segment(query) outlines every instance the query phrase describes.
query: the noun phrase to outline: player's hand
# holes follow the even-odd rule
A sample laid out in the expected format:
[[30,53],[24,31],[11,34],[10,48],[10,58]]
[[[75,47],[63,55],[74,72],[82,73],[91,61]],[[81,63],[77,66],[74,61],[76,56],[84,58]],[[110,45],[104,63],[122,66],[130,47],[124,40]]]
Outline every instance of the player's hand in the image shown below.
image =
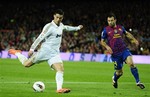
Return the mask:
[[28,53],[28,55],[30,58],[33,54],[35,52],[30,50]]
[[83,28],[83,25],[81,25],[77,26],[81,29]]
[[137,46],[139,45],[139,42],[135,39],[130,42],[133,43]]
[[107,51],[111,54],[113,53],[112,49],[108,46],[106,46]]
[[140,45],[139,44],[139,43],[136,39],[135,42],[136,46]]

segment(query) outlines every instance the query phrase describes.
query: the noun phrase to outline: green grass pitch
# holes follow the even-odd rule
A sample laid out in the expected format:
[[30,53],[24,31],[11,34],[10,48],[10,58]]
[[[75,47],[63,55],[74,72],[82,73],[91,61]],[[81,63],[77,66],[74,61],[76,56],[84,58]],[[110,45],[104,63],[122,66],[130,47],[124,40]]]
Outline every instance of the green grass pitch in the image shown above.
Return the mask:
[[[64,82],[63,87],[72,89],[71,90],[71,92],[66,94],[58,94],[55,92],[56,88],[55,77],[55,71],[51,70],[51,69],[47,63],[48,62],[39,63],[41,64],[36,64],[29,68],[27,68],[23,67],[19,61],[20,60],[14,59],[0,59],[0,97],[150,97],[150,76],[149,78],[150,70],[150,65],[142,64],[137,64],[138,70],[140,75],[141,81],[145,84],[146,88],[142,90],[143,89],[141,89],[135,85],[135,81],[130,71],[129,66],[125,64],[123,69],[124,73],[122,77],[119,80],[119,85],[118,89],[114,89],[112,85],[112,78],[114,71],[113,67],[114,68],[112,63],[89,62],[81,62],[65,61],[64,64],[65,71],[64,74]],[[34,92],[32,88],[32,86],[35,81],[42,81],[44,82],[46,87],[44,91],[45,92],[40,93]]]

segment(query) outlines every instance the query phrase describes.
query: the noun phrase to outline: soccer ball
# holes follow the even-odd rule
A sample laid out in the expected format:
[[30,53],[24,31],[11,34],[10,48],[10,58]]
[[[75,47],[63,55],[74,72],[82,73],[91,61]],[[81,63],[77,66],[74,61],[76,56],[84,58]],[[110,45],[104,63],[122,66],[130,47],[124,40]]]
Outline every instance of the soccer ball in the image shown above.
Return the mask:
[[43,92],[45,89],[45,84],[41,81],[37,81],[35,82],[34,82],[33,86],[33,90],[36,92]]

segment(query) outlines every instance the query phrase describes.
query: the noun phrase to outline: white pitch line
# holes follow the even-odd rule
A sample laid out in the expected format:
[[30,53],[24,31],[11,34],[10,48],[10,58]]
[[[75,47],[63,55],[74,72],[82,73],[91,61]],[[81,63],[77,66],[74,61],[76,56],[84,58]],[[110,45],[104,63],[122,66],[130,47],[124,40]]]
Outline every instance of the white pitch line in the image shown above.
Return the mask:
[[[64,82],[64,84],[112,84],[112,82]],[[35,82],[0,82],[0,84],[28,84],[33,83]],[[118,84],[134,84],[134,82],[121,82]],[[57,82],[46,82],[42,81],[45,83],[55,84]],[[146,84],[150,84],[150,83],[143,83]]]

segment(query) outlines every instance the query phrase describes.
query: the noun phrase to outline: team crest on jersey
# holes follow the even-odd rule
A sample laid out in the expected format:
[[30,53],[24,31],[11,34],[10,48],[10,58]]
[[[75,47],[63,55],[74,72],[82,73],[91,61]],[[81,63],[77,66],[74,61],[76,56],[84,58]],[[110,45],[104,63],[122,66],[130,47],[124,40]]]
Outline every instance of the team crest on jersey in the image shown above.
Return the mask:
[[56,38],[61,37],[61,34],[57,34],[56,37]]
[[114,32],[117,33],[118,32],[115,28]]
[[112,33],[110,32],[112,31],[108,32],[108,34]]
[[120,28],[117,30],[122,31],[122,29]]

